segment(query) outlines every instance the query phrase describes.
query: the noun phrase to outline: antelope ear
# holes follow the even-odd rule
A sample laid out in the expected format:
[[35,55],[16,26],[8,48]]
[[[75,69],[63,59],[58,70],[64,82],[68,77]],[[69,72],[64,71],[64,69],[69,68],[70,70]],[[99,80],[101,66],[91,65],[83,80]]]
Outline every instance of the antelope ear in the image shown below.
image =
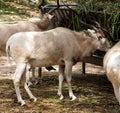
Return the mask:
[[48,13],[45,14],[47,15],[49,19],[51,19],[55,16]]
[[90,29],[86,30],[91,33],[95,33],[95,30]]

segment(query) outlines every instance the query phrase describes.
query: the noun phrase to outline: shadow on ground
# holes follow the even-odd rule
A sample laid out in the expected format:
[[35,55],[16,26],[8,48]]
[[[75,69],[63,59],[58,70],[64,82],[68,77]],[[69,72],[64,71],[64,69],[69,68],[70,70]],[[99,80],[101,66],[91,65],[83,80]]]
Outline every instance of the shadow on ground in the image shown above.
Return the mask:
[[57,73],[51,72],[51,74],[49,77],[48,73],[44,73],[43,78],[42,84],[38,84],[31,87],[31,89],[33,93],[38,99],[38,101],[34,103],[30,101],[22,85],[21,86],[22,95],[25,100],[27,104],[28,105],[22,107],[17,103],[16,96],[13,85],[12,81],[6,79],[0,80],[0,105],[1,103],[0,111],[5,112],[12,112],[16,113],[19,112],[23,113],[25,112],[32,113],[30,112],[39,113],[51,113],[49,112],[60,113],[62,112],[67,113],[94,113],[92,112],[99,113],[119,113],[120,109],[117,101],[114,95],[112,86],[110,82],[107,79],[105,75],[101,75],[91,74],[88,73],[85,75],[73,73],[73,75],[72,84],[74,93],[78,98],[79,99],[73,102],[71,101],[70,100],[68,96],[68,91],[67,84],[68,83],[64,82],[63,86],[63,93],[65,97],[64,101],[60,101],[58,95],[57,97],[58,79]]

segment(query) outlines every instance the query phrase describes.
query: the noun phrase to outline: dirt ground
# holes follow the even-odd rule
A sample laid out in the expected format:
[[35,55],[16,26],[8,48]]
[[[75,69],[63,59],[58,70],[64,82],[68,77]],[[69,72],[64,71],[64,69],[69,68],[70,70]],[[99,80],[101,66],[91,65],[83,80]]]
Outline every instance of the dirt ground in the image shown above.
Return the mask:
[[78,99],[77,100],[72,102],[68,96],[68,89],[66,81],[65,83],[64,81],[63,92],[65,99],[61,101],[57,95],[58,83],[58,71],[57,66],[55,66],[56,70],[57,71],[53,71],[49,72],[44,68],[42,68],[42,73],[43,77],[42,80],[42,84],[33,85],[30,89],[37,98],[37,102],[31,102],[28,97],[23,87],[23,85],[21,85],[21,89],[22,95],[27,105],[25,106],[20,106],[17,102],[16,96],[13,84],[11,78],[13,75],[15,68],[15,63],[11,61],[11,65],[8,64],[6,57],[0,57],[0,113],[120,113],[120,109],[117,101],[114,95],[113,90],[113,89],[110,83],[107,79],[105,75],[105,73],[102,67],[89,64],[87,64],[86,69],[86,75],[81,74],[81,63],[76,64],[73,68],[73,73],[72,84],[74,93],[77,97]]

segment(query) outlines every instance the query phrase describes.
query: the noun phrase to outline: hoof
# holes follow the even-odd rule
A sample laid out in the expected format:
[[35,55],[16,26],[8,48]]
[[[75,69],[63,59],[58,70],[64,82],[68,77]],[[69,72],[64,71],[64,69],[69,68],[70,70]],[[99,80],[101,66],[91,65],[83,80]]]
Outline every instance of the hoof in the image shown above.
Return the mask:
[[32,85],[34,85],[30,82],[27,82],[27,86],[30,87]]
[[37,100],[37,98],[36,97],[29,99],[33,102],[36,102]]
[[63,100],[64,96],[58,91],[57,95],[60,96],[60,100]]
[[26,104],[23,100],[21,103],[21,106],[25,106]]
[[63,100],[64,96],[62,94],[60,97],[60,100]]
[[18,100],[18,103],[22,106],[26,105],[25,101],[23,100]]
[[73,96],[71,100],[72,101],[78,100],[77,99],[77,97],[75,96]]

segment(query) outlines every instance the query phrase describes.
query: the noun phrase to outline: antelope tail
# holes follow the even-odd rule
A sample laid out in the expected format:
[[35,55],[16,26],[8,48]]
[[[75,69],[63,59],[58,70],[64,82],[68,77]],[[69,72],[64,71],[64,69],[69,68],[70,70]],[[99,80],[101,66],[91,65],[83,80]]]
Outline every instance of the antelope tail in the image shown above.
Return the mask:
[[6,48],[6,53],[8,62],[10,65],[10,45],[7,45]]

